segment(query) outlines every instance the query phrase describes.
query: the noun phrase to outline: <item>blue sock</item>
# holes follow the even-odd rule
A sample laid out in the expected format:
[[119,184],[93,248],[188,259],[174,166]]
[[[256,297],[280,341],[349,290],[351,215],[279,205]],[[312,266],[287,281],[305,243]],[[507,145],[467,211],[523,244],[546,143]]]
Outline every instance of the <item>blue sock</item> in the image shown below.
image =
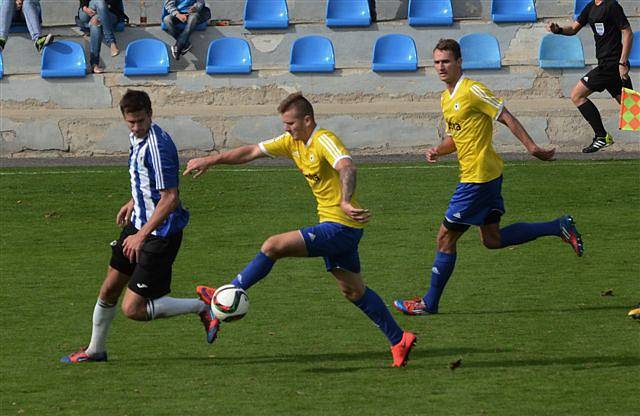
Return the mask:
[[358,300],[353,303],[365,313],[380,329],[388,339],[392,346],[402,341],[403,331],[399,326],[392,316],[384,303],[377,293],[367,287],[363,296]]
[[433,264],[431,276],[430,287],[427,293],[423,298],[429,312],[434,313],[438,312],[439,301],[446,285],[454,269],[457,255],[454,253],[445,253],[438,251]]
[[269,273],[276,262],[264,254],[265,253],[260,252],[231,283],[235,286],[246,290],[257,283]]
[[558,219],[552,221],[540,223],[518,223],[512,224],[504,228],[500,229],[501,239],[501,246],[502,248],[514,245],[522,244],[536,239],[542,236],[560,236],[561,234],[560,220]]

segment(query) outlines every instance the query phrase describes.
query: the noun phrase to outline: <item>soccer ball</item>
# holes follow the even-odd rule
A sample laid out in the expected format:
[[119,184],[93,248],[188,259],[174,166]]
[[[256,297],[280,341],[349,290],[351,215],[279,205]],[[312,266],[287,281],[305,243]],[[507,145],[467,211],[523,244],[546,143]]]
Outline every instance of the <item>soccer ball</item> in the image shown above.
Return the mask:
[[220,321],[227,322],[231,322],[243,318],[249,310],[249,300],[247,294],[243,289],[230,284],[219,287],[214,293],[211,304],[211,309],[213,313]]

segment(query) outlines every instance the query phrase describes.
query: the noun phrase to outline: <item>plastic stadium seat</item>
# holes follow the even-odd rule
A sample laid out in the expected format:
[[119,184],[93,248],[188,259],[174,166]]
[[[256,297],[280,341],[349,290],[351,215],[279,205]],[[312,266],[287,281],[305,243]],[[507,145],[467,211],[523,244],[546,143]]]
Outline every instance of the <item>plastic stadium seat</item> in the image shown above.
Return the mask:
[[284,29],[288,28],[289,22],[288,9],[286,0],[246,0],[244,12],[244,27],[247,29]]
[[252,70],[252,59],[248,41],[238,38],[221,38],[211,42],[208,49],[207,55],[206,74],[235,74],[250,73]]
[[574,15],[573,17],[576,21],[578,17],[584,8],[591,0],[574,0]]
[[124,74],[128,76],[135,75],[160,75],[169,73],[169,59],[166,44],[156,39],[146,38],[148,39],[140,39],[132,42],[126,47]]
[[417,66],[418,60],[416,46],[414,40],[409,36],[398,34],[390,34],[379,37],[376,41],[373,51],[373,57],[372,70],[377,72],[394,71],[417,71]]
[[369,26],[371,23],[371,14],[368,0],[327,0],[326,17],[326,25],[330,27],[359,26]]
[[333,46],[331,42],[328,38],[321,36],[305,36],[295,40],[291,48],[290,61],[290,72],[333,72],[335,68],[335,59]]
[[629,57],[629,62],[632,67],[640,67],[640,31],[636,31],[634,34],[634,40],[631,51]]
[[[164,1],[163,4],[163,10],[161,20],[161,26],[162,30],[166,30],[166,26],[164,22],[164,19],[168,14],[165,7],[164,6]],[[196,25],[195,30],[198,31],[204,31],[207,29],[208,25],[208,21],[206,21]],[[177,23],[177,28],[182,31],[185,27],[185,23]]]
[[56,41],[45,47],[42,53],[41,60],[41,74],[42,78],[66,77],[82,77],[86,76],[86,70],[87,64],[83,47],[78,43],[70,41]]
[[453,19],[452,6],[450,0],[409,0],[408,13],[408,21],[409,25],[414,26],[453,25]]
[[583,68],[585,65],[583,47],[579,37],[575,36],[570,37],[561,35],[548,34],[541,41],[539,52],[539,66],[542,68]]
[[3,62],[2,53],[0,53],[0,79],[2,79],[3,75]]
[[459,42],[461,47],[462,60],[462,69],[501,69],[501,56],[499,44],[496,38],[492,35],[484,33],[467,34],[461,38]]
[[495,22],[536,22],[537,17],[534,0],[492,0],[491,9],[492,20]]

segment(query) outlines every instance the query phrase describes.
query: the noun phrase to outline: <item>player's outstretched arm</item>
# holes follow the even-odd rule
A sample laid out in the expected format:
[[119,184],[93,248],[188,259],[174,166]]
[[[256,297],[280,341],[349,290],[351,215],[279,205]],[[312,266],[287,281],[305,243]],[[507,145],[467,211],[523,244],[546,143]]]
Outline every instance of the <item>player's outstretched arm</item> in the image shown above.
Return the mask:
[[456,151],[455,143],[452,137],[447,134],[440,144],[427,150],[425,155],[428,162],[431,163],[436,163],[439,156],[447,155]]
[[575,21],[571,25],[567,26],[561,26],[554,22],[551,22],[546,25],[546,30],[555,34],[559,34],[567,36],[571,36],[577,34],[583,26],[579,22]]
[[351,204],[351,200],[355,191],[356,183],[356,166],[350,158],[344,158],[339,160],[335,167],[339,174],[342,187],[342,196],[340,206],[341,208],[349,217],[358,222],[364,223],[369,221],[370,213],[368,209],[356,208]]
[[210,166],[217,164],[225,164],[230,165],[239,164],[243,164],[262,157],[267,157],[260,149],[258,145],[245,145],[229,151],[214,155],[199,158],[195,158],[188,161],[187,167],[183,173],[183,176],[192,174],[195,179],[206,172]]
[[529,135],[517,118],[510,113],[507,108],[503,108],[501,113],[497,120],[509,128],[514,135],[525,147],[532,156],[544,161],[554,161],[555,149],[548,149],[540,148]]

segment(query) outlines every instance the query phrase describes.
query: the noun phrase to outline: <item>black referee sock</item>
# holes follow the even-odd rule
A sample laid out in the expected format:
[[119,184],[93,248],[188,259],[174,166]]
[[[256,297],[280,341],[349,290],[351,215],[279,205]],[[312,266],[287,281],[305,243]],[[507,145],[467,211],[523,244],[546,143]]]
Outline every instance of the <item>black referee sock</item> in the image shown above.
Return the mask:
[[595,105],[588,98],[585,103],[577,107],[581,114],[586,119],[593,129],[596,137],[605,137],[607,133],[604,127],[599,111]]

